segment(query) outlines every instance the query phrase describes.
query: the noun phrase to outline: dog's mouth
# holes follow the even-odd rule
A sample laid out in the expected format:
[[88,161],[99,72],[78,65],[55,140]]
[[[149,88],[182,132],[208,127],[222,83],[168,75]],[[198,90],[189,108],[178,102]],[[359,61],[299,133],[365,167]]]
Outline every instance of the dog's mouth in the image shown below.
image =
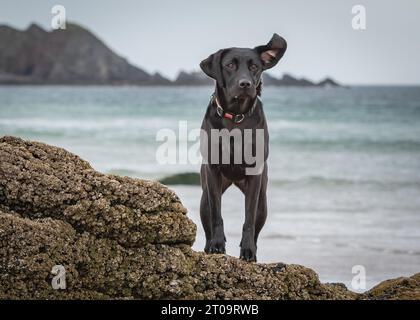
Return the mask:
[[234,97],[235,102],[242,103],[249,101],[251,99],[255,98],[255,95],[251,95],[253,94],[247,92],[243,92],[236,95]]
[[234,96],[233,101],[237,109],[236,112],[243,113],[247,110],[243,109],[251,102],[253,98],[251,95],[247,94],[242,94]]
[[251,98],[251,96],[247,94],[242,94],[240,95],[236,95],[234,98],[235,102],[241,103],[245,102]]
[[238,101],[238,102],[242,102],[248,99],[253,98],[254,98],[256,94],[255,90],[247,89],[240,89],[242,90],[238,90],[236,94],[234,95],[234,99]]

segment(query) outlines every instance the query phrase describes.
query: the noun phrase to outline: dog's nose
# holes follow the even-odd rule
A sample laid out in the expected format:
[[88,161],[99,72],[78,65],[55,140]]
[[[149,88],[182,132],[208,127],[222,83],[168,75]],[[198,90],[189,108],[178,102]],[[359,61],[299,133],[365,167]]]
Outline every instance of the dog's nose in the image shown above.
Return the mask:
[[239,81],[239,87],[242,88],[247,88],[251,87],[251,81],[250,81],[246,79],[242,79],[240,80]]

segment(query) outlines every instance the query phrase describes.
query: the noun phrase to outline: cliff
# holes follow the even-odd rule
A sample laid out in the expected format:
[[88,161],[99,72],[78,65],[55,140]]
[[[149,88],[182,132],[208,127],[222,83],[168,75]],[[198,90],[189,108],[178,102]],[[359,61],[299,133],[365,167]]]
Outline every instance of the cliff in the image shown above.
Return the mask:
[[[342,284],[322,284],[314,271],[299,265],[248,263],[226,255],[207,255],[201,252],[195,252],[190,248],[195,239],[196,227],[187,215],[187,211],[173,192],[162,184],[143,180],[102,174],[96,171],[85,161],[63,149],[36,142],[27,141],[12,137],[2,137],[0,141],[0,299],[78,299],[119,298],[162,299],[316,299],[397,298],[402,297],[419,298],[419,275],[394,281],[360,296],[347,290]],[[52,276],[51,271],[56,264],[65,267],[67,290],[54,290],[51,285]]]
[[151,75],[143,70],[132,65],[125,59],[117,55],[91,32],[76,24],[67,23],[65,30],[56,30],[47,32],[34,23],[26,30],[22,31],[6,26],[0,26],[0,83],[10,83],[23,84],[27,83],[40,84],[136,84],[143,85],[166,84],[171,82],[158,74]]

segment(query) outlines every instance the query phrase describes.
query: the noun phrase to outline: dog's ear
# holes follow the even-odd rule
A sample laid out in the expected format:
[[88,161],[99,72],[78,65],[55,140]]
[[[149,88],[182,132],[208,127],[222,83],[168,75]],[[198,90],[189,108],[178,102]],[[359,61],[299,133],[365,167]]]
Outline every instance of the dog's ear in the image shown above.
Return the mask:
[[223,80],[221,62],[222,56],[225,50],[221,49],[222,50],[219,50],[215,53],[210,55],[207,59],[203,60],[200,64],[200,67],[206,75],[216,80],[219,85],[223,85]]
[[262,62],[264,70],[274,67],[283,56],[287,48],[287,43],[285,39],[275,33],[272,37],[268,44],[260,46],[254,48],[258,53]]

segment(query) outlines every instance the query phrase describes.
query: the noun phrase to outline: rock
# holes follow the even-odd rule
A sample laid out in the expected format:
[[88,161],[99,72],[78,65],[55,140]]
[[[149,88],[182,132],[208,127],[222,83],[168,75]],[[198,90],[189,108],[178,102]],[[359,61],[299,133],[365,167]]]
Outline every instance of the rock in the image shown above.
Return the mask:
[[316,84],[317,86],[324,87],[340,87],[341,85],[339,84],[334,80],[328,77],[323,80],[322,80]]
[[173,83],[174,85],[187,86],[191,86],[191,85],[195,86],[199,85],[200,86],[209,86],[214,85],[214,81],[210,78],[205,75],[202,71],[194,71],[192,72],[180,71],[177,77]]
[[92,33],[79,25],[67,22],[65,30],[55,30],[48,32],[34,23],[26,30],[22,31],[6,26],[0,26],[0,83],[26,84],[30,83],[41,84],[127,84],[150,85],[166,85],[172,82],[158,74],[152,75],[141,69],[132,65],[125,59],[117,55]]
[[88,232],[95,236],[113,239],[124,245],[140,246],[146,243],[181,243],[192,244],[195,239],[196,226],[186,215],[186,210],[172,191],[158,183],[126,177],[106,175],[97,172],[85,161],[67,151],[40,143],[28,142],[15,138],[5,137],[0,140],[1,145],[0,156],[0,203],[8,208],[19,213],[24,217],[32,219],[49,217],[66,221],[79,232]]
[[[320,298],[345,298],[350,296],[346,291],[337,292],[330,288],[319,283],[318,278],[312,270],[299,266],[292,265],[286,266],[280,273],[276,268],[276,264],[269,265],[245,263],[235,258],[222,255],[209,255],[193,252],[188,245],[156,245],[148,244],[140,248],[123,247],[114,240],[97,238],[86,232],[80,234],[66,222],[49,218],[34,220],[23,218],[17,214],[1,211],[0,216],[1,269],[0,284],[0,298],[27,298],[46,299],[74,297],[89,298],[123,298],[160,299],[164,298],[221,299],[241,298],[248,299],[297,299]],[[57,291],[50,286],[52,277],[51,273],[52,265],[64,265],[66,272],[67,290]]]
[[200,174],[196,172],[188,172],[184,173],[181,173],[168,176],[163,178],[159,180],[159,182],[165,185],[200,185]]
[[394,279],[384,281],[379,284],[360,297],[363,299],[369,299],[392,300],[420,300],[420,272],[410,277],[402,277]]
[[[61,148],[11,137],[2,137],[0,141],[0,299],[228,299],[355,299],[361,296],[349,291],[342,285],[322,284],[313,270],[297,265],[248,263],[226,255],[209,255],[190,249],[195,237],[196,227],[186,215],[186,210],[172,191],[159,183],[98,173],[85,161]],[[67,289],[55,291],[50,284],[54,276],[51,272],[54,265],[62,265],[65,270]],[[410,290],[418,290],[418,280],[409,284]],[[395,284],[403,293],[404,283]],[[367,298],[380,297],[368,293]],[[386,297],[393,296],[386,288]]]
[[268,73],[263,73],[263,85],[270,86],[275,86],[298,87],[340,87],[342,86],[332,79],[328,77],[321,81],[317,83],[304,78],[300,78],[300,79],[288,74],[284,74],[281,78],[277,78],[273,76]]

